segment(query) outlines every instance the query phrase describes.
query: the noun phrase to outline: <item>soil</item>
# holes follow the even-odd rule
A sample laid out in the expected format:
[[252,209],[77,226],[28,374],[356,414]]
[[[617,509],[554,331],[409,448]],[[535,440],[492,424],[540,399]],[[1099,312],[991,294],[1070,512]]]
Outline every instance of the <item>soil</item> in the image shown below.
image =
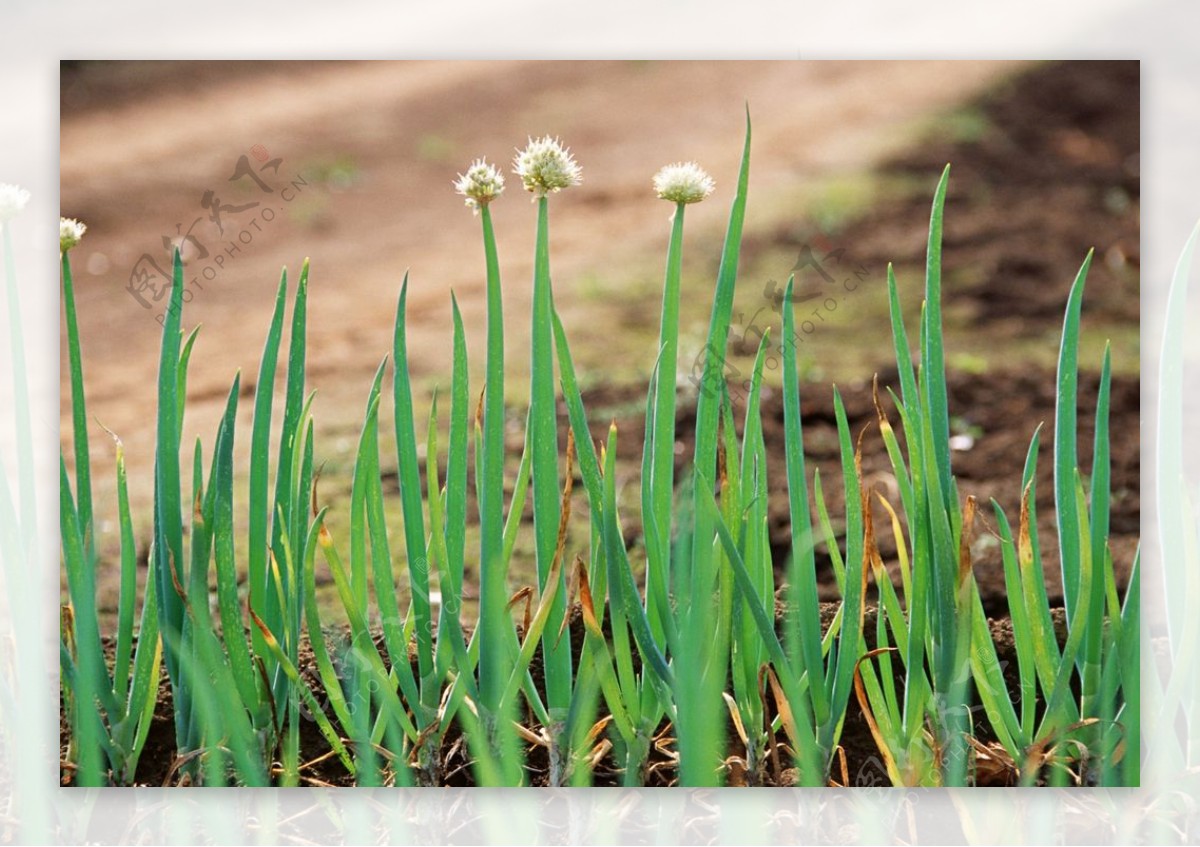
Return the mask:
[[[1083,311],[1085,324],[1137,326],[1140,319],[1140,70],[1137,62],[1044,63],[1005,80],[960,112],[961,136],[941,130],[886,161],[876,172],[884,182],[919,185],[921,189],[871,203],[864,215],[836,234],[836,245],[849,245],[855,262],[876,269],[894,262],[903,287],[903,269],[912,269],[914,283],[924,266],[932,177],[951,164],[944,219],[943,274],[948,311],[997,343],[1059,330],[1069,285],[1089,248],[1098,250],[1089,273]],[[787,221],[770,233],[752,233],[744,242],[743,257],[783,246],[796,249],[833,243],[809,223]]]
[[[152,721],[133,784],[145,787],[185,787],[191,781],[177,752],[169,682],[163,673]],[[886,784],[888,778],[859,702],[850,697],[830,784],[857,787]],[[303,711],[300,729],[301,785],[324,787],[351,787],[354,780],[332,751],[315,722]],[[474,786],[474,775],[459,724],[455,721],[441,740],[438,757],[438,784],[449,787]],[[989,624],[1010,693],[1018,689],[1016,652],[1008,620],[991,620]],[[770,755],[756,783],[765,787],[793,785],[797,775],[783,746],[787,739],[778,737],[776,755]],[[676,779],[675,768],[662,748],[651,747],[647,787],[670,787]],[[747,786],[746,770],[731,760],[746,755],[730,721],[726,720],[727,779],[730,785]],[[525,744],[526,778],[532,786],[547,786],[547,755],[544,747]],[[610,754],[597,762],[591,774],[594,787],[615,787],[621,785],[621,767]],[[299,667],[306,683],[323,703],[325,697],[307,638],[301,643]],[[978,765],[976,780],[980,787],[1011,786],[1013,773],[1005,769],[990,771]],[[580,606],[574,603],[569,613],[572,644],[582,645],[584,634]],[[876,608],[869,606],[864,611],[864,631],[869,649],[874,647]],[[64,711],[60,716],[60,759],[65,763],[70,729]],[[837,604],[827,603],[821,605],[822,632],[828,628],[839,608]],[[976,720],[974,734],[985,745],[995,740],[985,720]],[[1065,618],[1059,609],[1052,612],[1060,647],[1066,636]],[[536,685],[541,689],[544,679],[538,657],[529,668]],[[63,786],[72,785],[72,770],[64,765],[60,776]],[[376,646],[386,661],[386,649],[380,634],[376,635]],[[670,724],[665,721],[656,734],[670,735]],[[327,642],[344,634],[332,629],[326,633]],[[105,640],[106,655],[112,659],[113,640]],[[527,726],[534,731],[540,728],[531,719]],[[635,672],[642,668],[635,655]],[[416,671],[416,656],[409,656]]]
[[[350,462],[373,369],[390,349],[395,300],[405,268],[411,269],[408,338],[418,406],[427,403],[432,383],[449,375],[450,290],[458,297],[476,378],[481,379],[485,295],[478,224],[449,183],[477,155],[504,164],[529,133],[551,132],[566,139],[585,168],[585,187],[554,197],[555,300],[569,332],[604,324],[608,343],[629,343],[635,329],[622,310],[628,305],[654,315],[653,302],[621,269],[659,263],[670,211],[649,192],[649,177],[666,162],[690,158],[704,163],[718,183],[718,194],[689,211],[690,269],[717,255],[737,171],[747,99],[753,104],[755,146],[749,235],[801,214],[797,200],[810,185],[842,174],[866,172],[907,145],[918,126],[1027,66],[1009,62],[313,62],[309,63],[103,62],[65,67],[62,92],[61,205],[64,214],[87,220],[88,236],[72,253],[90,416],[122,437],[135,516],[150,519],[156,363],[163,301],[144,290],[145,309],[127,291],[132,269],[144,252],[166,261],[165,243],[189,231],[211,256],[185,243],[189,277],[199,282],[184,310],[185,327],[203,326],[190,367],[184,442],[211,442],[233,374],[241,368],[243,389],[252,390],[281,265],[290,267],[293,284],[302,258],[312,256],[308,357],[318,441],[328,454],[327,483]],[[504,283],[508,364],[513,374],[526,372],[533,243],[534,208],[513,184],[494,212]],[[208,189],[224,204],[240,206],[268,198],[245,177],[230,183],[236,160],[257,145],[283,163],[259,177],[276,188],[300,176],[308,182],[266,222],[255,217],[262,207],[224,214],[221,234],[200,203]],[[105,431],[91,427],[98,514],[113,514],[113,457]],[[68,374],[63,364],[61,413],[63,438],[71,434]],[[522,379],[510,379],[511,405],[521,405]],[[203,275],[218,253],[226,256],[214,279]],[[251,402],[240,408],[239,431],[248,432]],[[100,545],[116,537],[101,525]]]

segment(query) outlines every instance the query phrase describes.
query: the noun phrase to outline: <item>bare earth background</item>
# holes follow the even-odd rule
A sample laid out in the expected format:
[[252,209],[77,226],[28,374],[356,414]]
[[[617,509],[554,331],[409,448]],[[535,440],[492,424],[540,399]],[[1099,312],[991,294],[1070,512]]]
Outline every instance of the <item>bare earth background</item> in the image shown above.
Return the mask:
[[[1098,250],[1085,301],[1084,367],[1096,370],[1105,339],[1112,339],[1117,381],[1114,392],[1114,552],[1126,568],[1138,534],[1138,63],[1029,64],[980,62],[69,63],[62,68],[61,209],[88,222],[88,236],[73,254],[88,396],[101,551],[111,557],[115,540],[112,450],[100,423],[124,440],[139,539],[149,536],[155,381],[162,300],[142,288],[145,309],[126,288],[143,253],[168,268],[166,245],[180,236],[199,284],[185,310],[185,327],[204,324],[191,365],[185,445],[200,436],[208,447],[234,371],[251,390],[282,264],[294,275],[311,255],[309,357],[325,501],[342,503],[370,376],[390,347],[396,293],[408,268],[410,351],[423,406],[435,383],[449,380],[450,289],[463,307],[477,391],[482,362],[484,286],[478,226],[449,183],[477,155],[505,164],[527,135],[558,134],[584,166],[584,185],[553,198],[551,220],[554,287],[599,427],[623,418],[626,498],[636,502],[636,410],[653,360],[669,209],[649,189],[650,175],[665,162],[695,158],[716,177],[718,192],[688,214],[680,384],[702,340],[748,105],[755,125],[749,204],[735,331],[747,359],[758,329],[779,321],[764,294],[810,246],[838,276],[859,270],[865,282],[821,319],[802,350],[811,449],[827,480],[829,382],[843,388],[856,429],[870,420],[869,379],[893,371],[882,284],[887,260],[896,262],[910,322],[917,314],[929,199],[944,162],[954,163],[946,220],[946,313],[954,424],[972,446],[954,457],[968,492],[1015,507],[1023,451],[1036,424],[1050,418],[1058,326],[1070,281],[1089,246]],[[514,452],[525,394],[534,209],[512,184],[495,209],[504,281]],[[984,530],[978,545],[980,577],[995,612],[1003,611],[994,540]],[[208,190],[225,206],[220,233],[203,204]],[[113,606],[115,565],[101,575],[102,605]],[[63,352],[62,432],[70,435],[70,404]],[[238,445],[247,447],[250,403],[241,404]],[[242,155],[270,193],[236,170]],[[818,292],[822,281],[811,271],[796,284]],[[869,474],[885,467],[868,456]]]

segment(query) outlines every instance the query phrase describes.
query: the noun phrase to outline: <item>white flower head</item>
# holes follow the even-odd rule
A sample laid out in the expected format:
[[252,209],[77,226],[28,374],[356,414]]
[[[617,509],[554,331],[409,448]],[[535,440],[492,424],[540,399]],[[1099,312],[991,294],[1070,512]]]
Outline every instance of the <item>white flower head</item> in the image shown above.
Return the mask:
[[514,171],[521,179],[526,190],[532,192],[539,198],[581,183],[581,168],[571,155],[569,148],[564,147],[557,138],[545,136],[536,140],[531,137],[526,148],[518,152],[514,162]]
[[87,229],[86,225],[76,219],[60,217],[60,251],[64,254],[77,245],[82,238]]
[[472,208],[476,213],[503,192],[505,183],[504,177],[498,168],[487,163],[485,159],[481,158],[474,161],[464,174],[460,174],[453,184],[457,192],[466,198],[466,205]]
[[654,190],[659,198],[682,204],[698,203],[708,197],[714,190],[715,184],[712,178],[694,162],[681,162],[665,166],[659,170],[653,179]]
[[0,183],[0,223],[11,220],[25,208],[31,196],[28,191],[14,184]]

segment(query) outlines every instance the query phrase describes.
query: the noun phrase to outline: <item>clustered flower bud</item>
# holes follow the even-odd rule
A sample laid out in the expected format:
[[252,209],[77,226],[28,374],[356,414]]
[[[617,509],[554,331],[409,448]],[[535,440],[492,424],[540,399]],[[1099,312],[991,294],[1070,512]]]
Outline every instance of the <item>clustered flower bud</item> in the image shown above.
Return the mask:
[[[581,169],[569,150],[558,138],[547,135],[536,139],[530,137],[526,148],[517,151],[514,161],[514,171],[520,178],[525,189],[539,198],[579,184],[582,180]],[[653,178],[653,186],[658,197],[679,204],[691,204],[701,202],[714,192],[714,180],[696,162],[679,162],[662,167]],[[454,183],[455,190],[466,198],[466,205],[477,212],[503,192],[505,181],[499,169],[480,158],[475,160],[465,173],[460,173]]]
[[30,198],[30,192],[14,184],[0,183],[0,223],[11,220],[24,209]]
[[476,213],[503,192],[505,183],[504,177],[498,168],[487,163],[485,159],[481,158],[474,161],[464,174],[460,174],[454,182],[455,190],[466,198],[466,205],[472,208]]
[[679,204],[688,204],[700,202],[709,196],[714,190],[715,184],[711,177],[694,162],[682,162],[665,166],[653,177],[654,189],[658,197]]
[[75,219],[70,218],[60,217],[60,251],[64,254],[77,245],[82,238],[87,229],[86,225]]
[[527,147],[517,153],[514,162],[514,171],[522,180],[525,189],[539,198],[560,190],[577,185],[581,182],[581,168],[574,160],[569,150],[556,138],[545,136],[539,139],[530,138]]

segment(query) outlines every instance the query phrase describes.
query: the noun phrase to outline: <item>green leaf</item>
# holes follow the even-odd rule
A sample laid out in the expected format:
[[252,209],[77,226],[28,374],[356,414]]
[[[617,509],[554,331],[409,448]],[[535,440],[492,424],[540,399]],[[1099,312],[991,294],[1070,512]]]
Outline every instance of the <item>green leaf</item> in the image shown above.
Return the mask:
[[887,276],[890,312],[894,347],[902,393],[902,403],[908,410],[918,406],[919,402],[916,379],[897,289],[897,283],[892,265],[889,263]]
[[943,215],[950,168],[947,164],[936,188],[932,207],[927,251],[925,305],[926,346],[922,351],[922,372],[925,406],[933,436],[932,448],[936,459],[937,477],[942,487],[942,498],[949,503],[957,503],[951,479],[949,440],[949,418],[944,359],[941,308],[941,268]]
[[64,562],[66,566],[68,589],[73,613],[76,661],[81,675],[86,675],[93,697],[99,699],[110,713],[116,711],[112,693],[113,687],[103,656],[96,605],[95,574],[84,550],[80,524],[64,460],[60,455],[60,514]]
[[[266,611],[274,605],[269,599],[272,580],[269,564],[268,522],[273,512],[268,490],[271,424],[275,376],[286,302],[287,276],[284,268],[277,290],[273,315],[265,342],[255,387],[249,474],[249,501],[247,579],[250,607]],[[265,639],[259,631],[252,628],[252,639],[256,655],[263,657],[270,669],[274,660],[267,651]],[[278,622],[268,620],[268,625]]]
[[[1104,569],[1105,562],[1109,560],[1108,543],[1110,516],[1110,486],[1111,468],[1109,438],[1109,416],[1111,373],[1111,361],[1110,346],[1106,345],[1101,372],[1094,429],[1090,508],[1091,536],[1089,540],[1093,565],[1107,574],[1112,568]],[[1095,611],[1089,620],[1083,648],[1084,665],[1092,669],[1093,675],[1099,673],[1102,661],[1105,594],[1106,579],[1093,579],[1091,605]],[[1095,690],[1100,681],[1094,678],[1084,682],[1084,689]],[[1115,584],[1113,590],[1115,607]]]
[[[830,750],[821,750],[813,733],[812,718],[805,699],[799,692],[799,681],[792,672],[786,656],[775,632],[772,617],[768,614],[734,540],[713,502],[706,498],[703,502],[710,513],[717,535],[733,573],[738,592],[746,602],[792,709],[798,712],[798,719],[793,723],[800,734],[797,753],[804,783],[810,785],[823,785]],[[700,482],[704,485],[703,476],[697,475]]]
[[[299,546],[304,540],[304,524],[299,522],[291,527],[291,537],[284,540],[285,520],[291,520],[296,510],[293,501],[297,494],[295,476],[301,451],[299,443],[305,399],[306,327],[309,264],[307,258],[302,267],[294,301],[288,351],[287,379],[283,420],[278,448],[274,505],[272,512],[271,548],[277,562],[285,560],[285,545],[300,554]],[[299,659],[297,652],[302,603],[282,603],[270,591],[264,598],[264,619],[272,630],[283,635],[283,649],[293,664]],[[281,574],[284,597],[294,596],[299,579],[299,569],[284,568]],[[281,699],[286,691],[285,680],[280,676],[275,687],[276,699]],[[289,607],[285,617],[283,605]]]
[[199,327],[195,327],[184,340],[181,349],[177,371],[178,377],[177,422],[182,433],[183,424],[186,410],[188,368],[193,348],[198,337]]
[[718,276],[704,358],[701,387],[697,399],[695,461],[698,471],[707,479],[714,479],[717,447],[717,428],[726,351],[745,215],[749,169],[751,130],[749,115],[747,115],[744,145],[735,197],[731,210]]
[[180,675],[178,650],[185,616],[183,603],[175,589],[172,575],[181,571],[184,566],[182,521],[180,495],[180,433],[178,423],[178,367],[180,359],[180,323],[182,314],[183,272],[181,259],[176,249],[173,266],[173,280],[169,303],[164,318],[158,377],[158,407],[156,428],[153,553],[155,557],[156,588],[161,630],[164,640],[166,665],[173,689],[177,743],[186,749],[188,722],[187,706],[192,700],[187,683]]
[[1074,609],[1079,601],[1081,558],[1078,527],[1080,523],[1074,492],[1074,476],[1078,463],[1076,446],[1077,436],[1077,366],[1081,302],[1087,274],[1093,255],[1090,250],[1076,277],[1068,300],[1059,356],[1056,397],[1054,459],[1055,499],[1065,605],[1068,618],[1074,618]]
[[619,523],[616,504],[615,475],[616,429],[615,424],[610,428],[604,484],[604,511],[605,553],[609,568],[608,581],[615,609],[619,606],[628,621],[643,659],[664,684],[669,687],[674,686],[674,676],[652,636],[645,610],[639,600]]
[[277,640],[266,627],[264,621],[251,611],[251,615],[256,625],[263,634],[269,651],[295,689],[299,692],[325,740],[352,776],[356,774],[356,767],[338,734],[333,727],[312,690],[302,679],[297,669],[283,650]]
[[[419,733],[402,704],[372,638],[367,622],[366,611],[358,602],[354,594],[342,562],[327,527],[322,523],[318,532],[318,544],[328,564],[336,588],[350,625],[352,642],[349,648],[350,658],[365,675],[364,681],[371,681],[379,696],[382,709],[386,712],[388,719],[394,722],[411,741],[417,741]],[[406,693],[414,703],[416,699]]]
[[839,637],[836,664],[831,664],[832,678],[826,683],[829,688],[828,696],[831,706],[830,719],[822,726],[818,741],[824,748],[832,751],[853,684],[853,672],[860,653],[864,573],[864,528],[863,507],[856,452],[852,443],[845,411],[839,392],[834,388],[834,403],[841,454],[844,496],[846,507],[846,531],[845,576],[843,592],[843,627]]
[[[386,646],[401,687],[416,714],[419,706],[429,704],[422,699],[412,673],[408,650],[409,640],[399,608],[383,507],[378,442],[378,418],[382,381],[387,362],[386,357],[378,366],[368,398],[352,487],[352,513],[351,536],[352,558],[352,588],[356,574],[363,584],[355,596],[365,615],[367,606],[365,546],[369,541],[371,573]],[[411,596],[416,624],[425,628],[418,630],[418,671],[423,677],[433,672],[428,589],[428,561],[409,562]],[[428,460],[436,467],[436,450]],[[424,595],[417,593],[421,585],[426,586]],[[424,715],[418,717],[418,723],[424,723]]]
[[446,494],[446,543],[449,556],[447,577],[453,598],[462,591],[467,500],[468,424],[470,409],[467,348],[462,318],[457,301],[452,291],[453,337],[453,353],[449,451],[447,459]]
[[214,555],[217,577],[217,597],[224,642],[229,656],[231,672],[242,702],[255,714],[259,711],[260,694],[252,657],[244,636],[246,622],[243,616],[238,595],[238,576],[236,566],[236,546],[233,503],[234,463],[233,457],[237,407],[240,390],[240,373],[233,382],[218,432],[210,489],[215,492],[215,506],[213,514]]
[[1017,548],[1012,536],[1011,526],[1001,506],[993,499],[992,504],[996,519],[1005,578],[1005,586],[1017,658],[1020,701],[1020,732],[1014,734],[1022,746],[1028,746],[1032,741],[1033,725],[1037,701],[1037,682],[1034,649],[1036,637],[1025,602],[1025,593],[1017,557]]
[[[122,705],[128,705],[130,678],[130,665],[133,649],[134,623],[134,610],[137,594],[137,551],[130,510],[123,445],[114,433],[113,438],[116,449],[116,467],[119,535],[121,543],[120,589],[113,677],[114,693]],[[146,594],[146,603],[154,594],[152,583],[147,583],[150,587]]]
[[[782,333],[783,381],[783,402],[785,437],[785,450],[791,533],[791,557],[788,573],[789,595],[787,632],[796,675],[814,679],[824,671],[821,652],[820,608],[818,598],[814,547],[815,542],[807,489],[799,382],[796,361],[793,290],[794,278],[789,278],[784,297]],[[813,715],[819,724],[829,718],[829,705],[823,685],[809,685]]]
[[433,666],[429,604],[428,562],[413,410],[411,379],[409,370],[406,331],[406,303],[408,279],[407,273],[403,281],[397,307],[393,343],[393,392],[395,416],[395,432],[398,460],[399,481],[411,592],[414,598],[415,625],[417,630],[419,672],[422,680],[432,673]]

